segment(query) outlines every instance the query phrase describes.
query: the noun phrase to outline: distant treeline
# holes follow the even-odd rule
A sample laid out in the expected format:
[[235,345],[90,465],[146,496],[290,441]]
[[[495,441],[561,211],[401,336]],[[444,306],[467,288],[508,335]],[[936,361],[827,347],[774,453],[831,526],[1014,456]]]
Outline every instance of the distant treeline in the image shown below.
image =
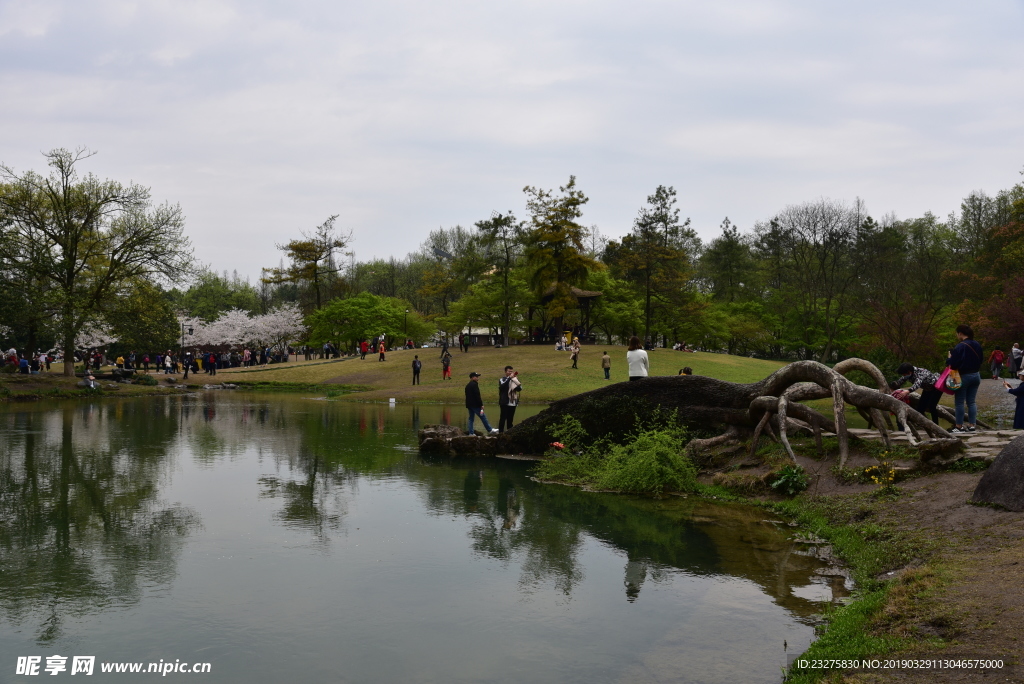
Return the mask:
[[[960,211],[942,219],[930,214],[911,219],[870,216],[861,201],[845,202],[824,199],[784,208],[744,232],[725,218],[719,236],[704,244],[678,209],[675,189],[659,185],[639,210],[629,232],[621,240],[609,240],[583,219],[587,198],[572,178],[556,191],[526,187],[523,212],[495,212],[468,228],[459,226],[431,231],[418,250],[405,257],[359,261],[351,251],[359,237],[335,229],[335,217],[283,245],[280,265],[265,269],[257,284],[226,273],[192,269],[185,286],[136,272],[95,302],[95,318],[102,318],[124,344],[140,348],[167,348],[182,336],[181,317],[211,321],[233,309],[260,315],[295,302],[306,317],[305,343],[346,346],[358,339],[382,334],[424,341],[439,331],[453,334],[468,326],[487,329],[504,341],[544,340],[551,331],[576,330],[608,343],[635,335],[666,346],[681,342],[692,348],[781,359],[813,359],[830,362],[852,355],[927,363],[943,358],[957,324],[971,324],[987,347],[1009,345],[1024,338],[1024,184],[991,196],[975,191],[963,199]],[[24,279],[0,284],[0,321],[7,326],[5,345],[46,347],[56,335],[46,303]],[[9,195],[19,179],[9,172]],[[20,267],[12,251],[7,269]]]

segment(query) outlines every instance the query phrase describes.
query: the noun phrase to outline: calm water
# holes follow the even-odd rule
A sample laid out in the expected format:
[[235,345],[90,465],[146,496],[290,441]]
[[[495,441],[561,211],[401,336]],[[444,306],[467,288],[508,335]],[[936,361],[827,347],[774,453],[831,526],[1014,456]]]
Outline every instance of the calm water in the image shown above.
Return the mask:
[[133,681],[145,675],[101,674],[99,662],[210,662],[209,682],[777,682],[787,654],[805,649],[813,633],[808,621],[831,591],[814,572],[822,564],[787,538],[789,529],[767,522],[764,511],[676,498],[664,501],[593,493],[531,482],[528,463],[499,461],[468,464],[423,460],[414,448],[420,424],[463,419],[462,408],[359,405],[295,397],[222,393],[201,396],[7,407],[0,412],[0,669],[13,681],[17,655],[94,655],[98,665],[91,681]]

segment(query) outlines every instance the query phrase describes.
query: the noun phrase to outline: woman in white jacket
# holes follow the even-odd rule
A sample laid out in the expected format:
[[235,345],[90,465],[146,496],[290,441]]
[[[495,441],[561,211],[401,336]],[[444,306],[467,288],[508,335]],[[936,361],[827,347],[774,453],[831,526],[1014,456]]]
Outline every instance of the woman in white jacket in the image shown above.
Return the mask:
[[647,352],[642,347],[642,345],[637,335],[630,338],[627,354],[628,372],[630,381],[640,380],[647,377],[649,373],[649,361]]

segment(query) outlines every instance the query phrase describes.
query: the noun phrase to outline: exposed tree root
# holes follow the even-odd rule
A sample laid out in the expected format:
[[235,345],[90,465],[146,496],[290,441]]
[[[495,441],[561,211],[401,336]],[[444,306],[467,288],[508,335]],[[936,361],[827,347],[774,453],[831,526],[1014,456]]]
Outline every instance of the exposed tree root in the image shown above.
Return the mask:
[[741,435],[739,427],[731,424],[723,434],[711,438],[697,439],[692,439],[687,445],[685,451],[692,455],[711,448],[728,444],[738,443]]
[[[792,459],[794,455],[788,438],[792,429],[807,429],[814,435],[819,454],[823,451],[821,431],[835,432],[839,443],[840,463],[844,467],[849,454],[849,436],[844,416],[847,403],[861,411],[885,441],[889,436],[887,421],[889,413],[895,414],[911,446],[923,441],[937,447],[957,438],[891,395],[882,373],[871,363],[861,359],[848,359],[831,368],[813,361],[799,361],[784,366],[760,382],[747,385],[726,382],[701,376],[653,377],[640,382],[620,383],[555,402],[545,411],[524,421],[498,439],[500,448],[512,452],[535,453],[544,451],[552,439],[550,430],[567,415],[575,416],[593,436],[625,436],[642,424],[648,424],[650,412],[672,413],[685,424],[703,428],[721,426],[724,432],[717,437],[692,441],[693,449],[698,450],[736,441],[741,434],[751,434],[750,454],[755,454],[759,440],[765,434],[781,443]],[[801,402],[832,398],[834,419],[829,418]],[[844,376],[854,370],[865,372],[879,389],[856,385]]]

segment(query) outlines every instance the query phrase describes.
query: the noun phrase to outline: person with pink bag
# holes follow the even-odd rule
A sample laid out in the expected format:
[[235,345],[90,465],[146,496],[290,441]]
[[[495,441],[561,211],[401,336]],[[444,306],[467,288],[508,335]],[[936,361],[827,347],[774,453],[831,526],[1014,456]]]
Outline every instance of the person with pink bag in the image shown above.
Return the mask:
[[[947,362],[951,376],[959,375],[960,385],[954,392],[956,426],[949,432],[953,433],[961,433],[974,432],[977,414],[976,396],[981,382],[980,370],[984,357],[982,346],[973,339],[973,331],[970,326],[961,325],[956,328],[956,333],[959,343],[949,352]],[[967,421],[965,422],[965,404]]]

